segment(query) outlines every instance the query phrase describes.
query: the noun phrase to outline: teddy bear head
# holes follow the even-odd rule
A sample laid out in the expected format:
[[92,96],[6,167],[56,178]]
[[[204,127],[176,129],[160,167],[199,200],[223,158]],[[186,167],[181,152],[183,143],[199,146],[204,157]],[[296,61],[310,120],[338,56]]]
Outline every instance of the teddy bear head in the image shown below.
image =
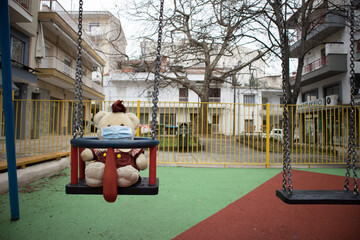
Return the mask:
[[135,114],[131,113],[126,113],[126,109],[121,100],[117,100],[112,106],[112,112],[108,112],[102,111],[98,112],[94,117],[94,123],[97,128],[97,133],[98,139],[103,139],[102,129],[114,126],[120,126],[132,128],[131,129],[133,137],[136,133],[137,128],[138,128],[140,123],[139,119]]

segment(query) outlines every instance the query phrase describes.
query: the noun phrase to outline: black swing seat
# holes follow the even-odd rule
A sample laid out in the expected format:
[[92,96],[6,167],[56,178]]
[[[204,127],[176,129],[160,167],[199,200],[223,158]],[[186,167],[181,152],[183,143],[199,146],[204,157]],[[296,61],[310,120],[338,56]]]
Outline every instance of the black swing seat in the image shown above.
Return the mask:
[[[159,140],[146,137],[135,137],[134,140],[100,140],[96,137],[85,137],[81,138],[72,139],[70,142],[73,147],[92,148],[133,148],[149,148],[157,146],[159,144]],[[152,185],[149,184],[149,177],[140,177],[139,181],[133,185],[129,187],[118,187],[118,195],[154,195],[158,194],[159,186],[159,180],[160,179],[156,178],[156,183]],[[89,187],[86,183],[85,179],[78,178],[78,184],[72,184],[70,183],[66,185],[66,194],[103,194],[103,187]]]
[[[154,185],[149,185],[148,182],[148,178],[146,177],[141,177],[141,179],[135,184],[129,187],[118,187],[118,195],[156,195],[158,194],[159,186],[159,180],[160,179],[156,178],[156,184]],[[101,187],[89,187],[86,183],[85,179],[79,179],[77,184],[71,184],[71,183],[66,185],[66,194],[92,194],[99,195],[103,194],[103,188]]]
[[284,202],[288,204],[334,204],[355,205],[360,204],[360,195],[355,195],[353,191],[349,190],[350,191],[342,190],[293,190],[292,195],[287,194],[287,191],[283,190],[276,190],[276,196]]

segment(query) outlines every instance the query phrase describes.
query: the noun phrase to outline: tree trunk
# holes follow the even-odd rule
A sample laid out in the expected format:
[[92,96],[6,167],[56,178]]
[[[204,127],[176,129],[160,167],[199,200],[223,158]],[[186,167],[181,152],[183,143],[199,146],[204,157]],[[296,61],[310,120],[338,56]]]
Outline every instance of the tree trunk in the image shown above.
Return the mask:
[[201,99],[201,103],[199,106],[199,111],[198,109],[199,115],[199,124],[198,129],[200,134],[204,134],[212,132],[211,131],[211,127],[208,120],[209,116],[208,117],[209,103],[209,98],[208,96],[204,96],[199,99]]

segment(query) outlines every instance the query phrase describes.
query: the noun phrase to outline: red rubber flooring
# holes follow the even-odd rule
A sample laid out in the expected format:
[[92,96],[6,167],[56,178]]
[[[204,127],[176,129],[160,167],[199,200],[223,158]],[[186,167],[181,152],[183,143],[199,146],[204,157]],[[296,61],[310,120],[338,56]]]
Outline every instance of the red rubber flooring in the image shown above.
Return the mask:
[[[210,217],[199,223],[176,237],[175,240],[188,239],[243,239],[248,240],[263,239],[294,239],[313,240],[317,239],[326,240],[360,240],[360,205],[289,205],[285,204],[275,196],[275,190],[281,188],[282,180],[282,172],[263,184],[251,192]],[[343,189],[345,177],[293,170],[293,184],[295,189]]]

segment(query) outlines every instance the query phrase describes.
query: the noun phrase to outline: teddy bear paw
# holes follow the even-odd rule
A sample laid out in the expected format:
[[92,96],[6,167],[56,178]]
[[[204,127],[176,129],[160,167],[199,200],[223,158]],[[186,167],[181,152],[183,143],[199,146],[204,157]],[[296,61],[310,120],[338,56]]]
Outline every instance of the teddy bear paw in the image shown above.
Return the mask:
[[134,168],[133,166],[129,165],[128,166],[122,167],[117,169],[118,179],[118,186],[122,187],[126,187],[130,186],[134,184],[138,181],[139,177],[139,171]]

